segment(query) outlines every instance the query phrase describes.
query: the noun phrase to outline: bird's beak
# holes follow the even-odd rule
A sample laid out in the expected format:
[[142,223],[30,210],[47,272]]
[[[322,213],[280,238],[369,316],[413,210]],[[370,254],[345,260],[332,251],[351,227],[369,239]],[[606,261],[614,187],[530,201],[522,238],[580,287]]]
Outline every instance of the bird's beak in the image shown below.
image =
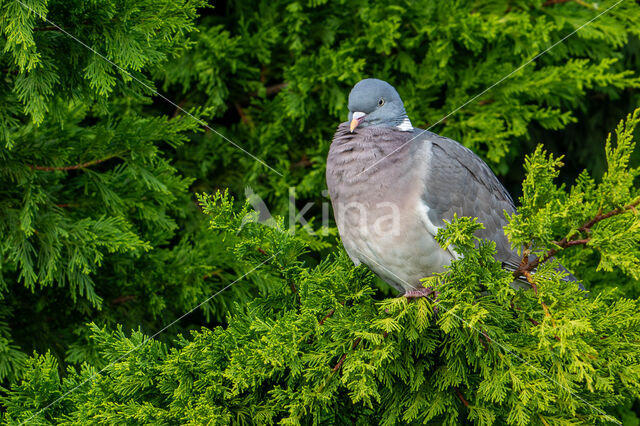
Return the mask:
[[362,112],[354,112],[352,116],[352,120],[350,124],[350,132],[353,133],[355,129],[360,123],[364,118],[366,114]]

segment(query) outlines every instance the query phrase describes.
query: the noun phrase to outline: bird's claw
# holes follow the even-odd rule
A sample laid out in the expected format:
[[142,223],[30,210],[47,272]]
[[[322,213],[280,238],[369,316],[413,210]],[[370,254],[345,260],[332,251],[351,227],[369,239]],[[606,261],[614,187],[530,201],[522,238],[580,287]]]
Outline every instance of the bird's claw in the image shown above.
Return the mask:
[[415,299],[429,296],[434,293],[436,300],[439,294],[439,292],[434,289],[430,287],[421,287],[413,290],[408,290],[404,293],[404,297],[408,299]]

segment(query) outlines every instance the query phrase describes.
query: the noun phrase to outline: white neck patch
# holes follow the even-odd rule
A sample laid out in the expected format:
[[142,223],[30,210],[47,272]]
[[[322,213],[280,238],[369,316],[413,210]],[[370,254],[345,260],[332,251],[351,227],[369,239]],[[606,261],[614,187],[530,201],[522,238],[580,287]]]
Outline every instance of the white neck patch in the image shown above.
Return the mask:
[[395,127],[402,131],[412,131],[413,129],[411,122],[408,117],[405,117],[402,123]]

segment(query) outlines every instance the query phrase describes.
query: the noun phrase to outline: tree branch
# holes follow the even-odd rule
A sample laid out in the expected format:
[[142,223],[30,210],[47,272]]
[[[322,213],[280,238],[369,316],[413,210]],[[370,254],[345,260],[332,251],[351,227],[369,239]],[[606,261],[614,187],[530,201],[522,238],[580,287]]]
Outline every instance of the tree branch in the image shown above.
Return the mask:
[[313,165],[313,163],[308,157],[306,153],[303,153],[300,160],[298,162],[294,163],[291,164],[291,169],[301,168],[305,168]]
[[57,26],[52,25],[50,26],[37,27],[33,28],[33,31],[61,31],[61,29]]
[[242,122],[245,124],[252,124],[251,120],[239,103],[240,102],[234,101],[233,104],[240,117]]
[[458,397],[464,405],[464,406],[468,408],[470,404],[469,403],[463,396],[459,389],[455,386],[453,386],[453,388],[456,393]]
[[113,299],[112,298],[111,303],[116,304],[120,304],[125,303],[132,300],[136,300],[138,298],[134,295],[124,295],[126,296],[121,296]]
[[172,118],[173,118],[177,117],[183,108],[184,104],[187,102],[187,98],[185,98],[178,102],[177,107],[176,107],[172,116]]
[[89,167],[109,160],[117,157],[124,153],[123,151],[112,156],[83,163],[70,166],[63,166],[59,167],[53,166],[47,166],[29,165],[29,167],[35,170],[44,171],[67,171],[80,169]]
[[542,7],[547,7],[556,4],[560,4],[572,1],[574,0],[546,0],[542,5]]
[[[267,96],[274,95],[288,86],[288,82],[283,82],[268,86],[265,88]],[[259,91],[254,91],[247,94],[251,97],[254,97],[258,95]]]
[[483,345],[485,352],[488,352],[489,348],[489,346],[488,346],[491,342],[491,340],[487,333],[483,330],[482,329],[481,333],[485,340],[480,340]]
[[267,96],[272,95],[277,93],[288,86],[288,82],[283,82],[270,86],[266,87],[266,92]]
[[[335,372],[339,371],[345,360],[348,353],[344,353],[341,357],[337,364],[333,367],[332,371],[335,373]],[[361,340],[360,336],[359,338],[355,339],[352,346],[351,350],[354,350],[359,344]]]
[[325,321],[331,317],[335,312],[335,308],[334,308],[319,321],[319,325],[323,325]]
[[[233,104],[240,117],[242,122],[245,124],[253,125],[252,119],[245,111],[238,100],[234,100]],[[287,82],[282,82],[265,88],[267,97],[273,95],[277,93],[289,85]],[[250,98],[258,95],[258,91],[247,93]]]
[[221,271],[223,271],[220,269],[218,269],[203,275],[202,279],[205,280],[209,278],[214,275],[221,279],[222,279]]
[[547,0],[546,2],[542,4],[542,8],[547,7],[556,4],[560,4],[570,2],[572,1],[580,5],[593,10],[595,7],[591,4],[583,0]]
[[599,222],[608,218],[625,213],[629,211],[635,211],[636,206],[640,203],[640,197],[628,205],[614,209],[606,213],[599,213],[592,219],[586,222],[573,234],[569,237],[566,237],[559,241],[553,243],[558,247],[550,250],[543,256],[536,259],[530,262],[528,260],[528,251],[525,250],[520,266],[513,272],[514,277],[517,278],[524,275],[531,285],[533,285],[530,273],[542,263],[546,262],[560,251],[573,246],[581,245],[585,245],[590,241],[590,237],[575,239],[580,233],[589,234],[593,226]]

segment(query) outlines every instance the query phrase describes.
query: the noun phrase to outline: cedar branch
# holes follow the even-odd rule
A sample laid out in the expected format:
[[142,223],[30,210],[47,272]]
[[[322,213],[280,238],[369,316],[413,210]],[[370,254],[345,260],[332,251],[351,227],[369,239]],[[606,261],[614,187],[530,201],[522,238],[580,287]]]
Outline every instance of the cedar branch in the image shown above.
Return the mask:
[[[346,359],[347,353],[344,353],[341,357],[337,364],[333,367],[332,372],[337,372],[341,367]],[[353,344],[351,349],[354,350],[359,344],[361,340],[360,336],[358,338],[354,340]]]
[[542,7],[547,7],[555,4],[559,4],[569,2],[573,0],[548,0],[542,4]]
[[240,102],[234,101],[233,103],[239,116],[240,116],[241,120],[244,124],[252,124],[251,120],[239,103]]
[[455,391],[458,397],[464,405],[464,406],[468,408],[470,404],[469,403],[463,396],[459,389],[455,386],[453,386],[453,388]]
[[325,321],[331,317],[335,312],[335,308],[334,308],[319,321],[319,325],[323,325]]
[[599,222],[608,218],[625,213],[629,211],[634,211],[640,202],[640,197],[628,205],[614,209],[606,213],[598,213],[595,217],[588,221],[578,228],[576,232],[569,237],[565,237],[561,240],[553,243],[558,247],[548,251],[545,255],[530,262],[528,260],[528,254],[526,250],[523,256],[521,264],[513,273],[514,277],[517,278],[524,275],[531,284],[532,282],[530,273],[537,268],[539,264],[546,262],[560,251],[569,247],[580,245],[585,245],[590,241],[590,237],[576,239],[579,233],[586,234],[591,233],[591,228]]
[[278,93],[280,91],[288,86],[288,82],[283,82],[270,86],[269,85],[266,89],[266,95],[270,95]]
[[542,4],[542,8],[547,7],[556,4],[560,4],[570,2],[574,2],[582,6],[593,10],[595,7],[591,4],[583,0],[547,0],[546,2]]
[[50,25],[50,26],[37,27],[33,28],[33,31],[61,31],[63,30],[59,27],[54,25]]
[[136,300],[137,299],[136,295],[125,295],[123,296],[117,297],[111,300],[111,303],[116,304],[120,304],[125,303],[132,300]]
[[[279,92],[288,86],[288,82],[283,82],[268,86],[265,88],[265,92],[267,96],[273,95]],[[258,91],[254,91],[247,94],[251,97],[254,97],[258,95]]]
[[59,166],[61,167],[53,166],[47,166],[29,165],[29,167],[35,170],[44,171],[67,171],[81,169],[89,167],[109,160],[117,157],[123,154],[125,152],[121,152],[111,156],[94,160],[87,162],[70,166]]

